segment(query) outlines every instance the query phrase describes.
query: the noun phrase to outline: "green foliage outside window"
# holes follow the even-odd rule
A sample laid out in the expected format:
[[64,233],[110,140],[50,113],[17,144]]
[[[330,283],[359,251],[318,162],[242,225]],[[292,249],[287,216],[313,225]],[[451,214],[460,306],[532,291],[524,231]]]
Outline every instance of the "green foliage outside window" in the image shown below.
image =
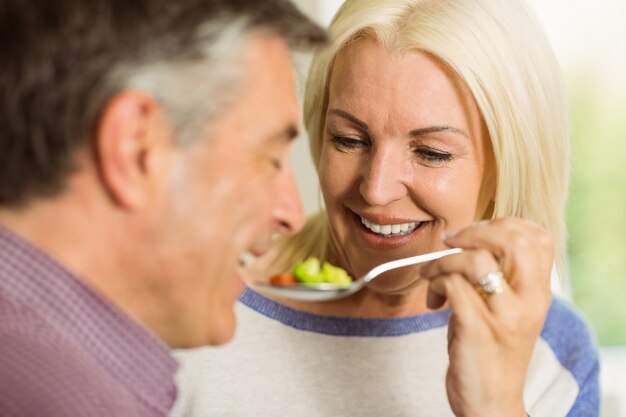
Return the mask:
[[572,181],[567,216],[569,235],[569,261],[570,283],[574,302],[591,323],[601,345],[626,345],[626,94],[618,89],[608,91],[584,76],[578,76],[569,83],[570,115],[573,143]]

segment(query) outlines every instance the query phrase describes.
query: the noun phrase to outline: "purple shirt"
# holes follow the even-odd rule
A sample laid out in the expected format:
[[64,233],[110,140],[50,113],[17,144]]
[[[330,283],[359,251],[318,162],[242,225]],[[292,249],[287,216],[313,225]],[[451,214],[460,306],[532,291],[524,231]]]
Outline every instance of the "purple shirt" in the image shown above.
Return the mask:
[[177,396],[173,377],[178,366],[164,343],[78,279],[44,253],[0,226],[0,417],[51,416],[103,417],[166,416],[171,409]]

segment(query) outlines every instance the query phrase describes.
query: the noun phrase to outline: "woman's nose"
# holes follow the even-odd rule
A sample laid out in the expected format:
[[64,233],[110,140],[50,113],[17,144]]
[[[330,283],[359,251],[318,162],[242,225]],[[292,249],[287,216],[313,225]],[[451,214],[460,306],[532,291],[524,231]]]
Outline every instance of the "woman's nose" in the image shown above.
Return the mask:
[[304,226],[305,218],[300,197],[294,177],[291,169],[288,164],[276,184],[276,200],[272,214],[277,232],[288,235],[298,232]]
[[360,185],[360,192],[365,201],[372,206],[384,206],[390,203],[404,198],[407,194],[407,185],[411,177],[411,165],[399,155],[391,149],[383,150],[374,150],[370,157],[363,167],[362,179]]

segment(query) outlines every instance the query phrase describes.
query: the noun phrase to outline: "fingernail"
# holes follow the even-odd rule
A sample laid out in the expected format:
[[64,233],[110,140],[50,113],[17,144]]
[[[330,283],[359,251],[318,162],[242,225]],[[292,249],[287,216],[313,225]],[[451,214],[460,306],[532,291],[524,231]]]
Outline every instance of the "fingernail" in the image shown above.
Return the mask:
[[481,220],[479,221],[475,222],[474,221],[473,226],[484,226],[489,224],[490,222],[490,220]]
[[455,236],[459,234],[460,230],[461,229],[453,229],[451,230],[445,231],[441,233],[441,239],[444,240]]

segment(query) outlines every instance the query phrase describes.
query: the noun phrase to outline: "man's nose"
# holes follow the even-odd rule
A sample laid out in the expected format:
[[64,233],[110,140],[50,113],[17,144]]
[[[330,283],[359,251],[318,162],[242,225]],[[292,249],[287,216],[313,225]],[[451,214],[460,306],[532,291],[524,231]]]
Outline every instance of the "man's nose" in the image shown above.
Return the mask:
[[293,234],[297,232],[304,226],[305,218],[300,197],[292,170],[288,165],[277,182],[275,195],[277,199],[273,209],[273,216],[276,224],[277,232],[287,235]]
[[410,161],[407,161],[393,149],[379,149],[373,151],[367,161],[362,167],[362,177],[359,190],[366,203],[372,206],[384,206],[394,201],[399,200],[406,196],[408,192],[407,186],[410,182],[412,177],[412,166]]

